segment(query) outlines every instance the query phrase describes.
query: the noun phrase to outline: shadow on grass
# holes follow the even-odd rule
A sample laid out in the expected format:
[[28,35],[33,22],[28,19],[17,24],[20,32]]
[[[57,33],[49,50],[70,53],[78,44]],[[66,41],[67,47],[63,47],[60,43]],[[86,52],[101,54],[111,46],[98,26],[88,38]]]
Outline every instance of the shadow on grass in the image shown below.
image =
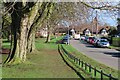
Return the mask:
[[5,40],[1,42],[5,43],[9,43],[11,41],[7,40]]
[[58,47],[58,51],[63,60],[67,65],[68,66],[73,70],[74,70],[77,75],[82,79],[80,80],[85,80],[85,78],[75,69],[70,65],[69,64],[64,58],[61,52],[60,53],[59,45]]

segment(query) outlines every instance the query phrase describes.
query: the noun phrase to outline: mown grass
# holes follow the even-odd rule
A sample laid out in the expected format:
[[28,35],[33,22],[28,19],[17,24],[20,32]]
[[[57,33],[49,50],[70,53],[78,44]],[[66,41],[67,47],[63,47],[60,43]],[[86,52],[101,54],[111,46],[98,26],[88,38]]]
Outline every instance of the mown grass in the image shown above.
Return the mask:
[[78,77],[73,70],[66,65],[63,61],[57,50],[57,45],[55,44],[57,40],[62,39],[61,38],[61,37],[58,39],[57,37],[57,39],[51,39],[53,40],[49,43],[45,43],[45,39],[36,39],[36,46],[37,50],[35,52],[28,54],[27,55],[27,62],[21,64],[13,65],[7,65],[2,68],[3,71],[2,76],[4,78],[78,78]]
[[[98,70],[102,70],[100,69],[104,70],[102,71],[108,74],[113,74],[111,75],[117,78],[118,78],[118,73],[119,71],[113,69],[107,66],[105,66],[105,65],[98,62],[86,56],[78,51],[70,45],[65,45],[63,44],[64,47],[67,51],[75,56],[85,62],[93,66],[94,68],[95,66]],[[101,75],[98,73],[97,76],[98,77]],[[89,71],[87,70],[86,70],[87,72]]]
[[55,38],[53,37],[51,41],[47,43],[45,43],[45,38],[41,39],[36,39],[36,44],[35,42],[36,47],[38,50],[43,49],[57,49],[58,47],[56,44],[56,42],[62,39],[62,36],[59,36],[61,37]]
[[70,59],[66,53],[61,49],[59,47],[60,51],[60,52],[63,57],[63,59],[64,59],[67,64],[68,62],[68,65],[72,67],[73,69],[74,67],[75,72],[76,70],[79,75],[80,76],[81,76],[86,79],[91,79],[90,75],[91,76],[89,73],[85,73],[87,72],[79,67],[77,67],[79,66],[74,63],[74,60]]

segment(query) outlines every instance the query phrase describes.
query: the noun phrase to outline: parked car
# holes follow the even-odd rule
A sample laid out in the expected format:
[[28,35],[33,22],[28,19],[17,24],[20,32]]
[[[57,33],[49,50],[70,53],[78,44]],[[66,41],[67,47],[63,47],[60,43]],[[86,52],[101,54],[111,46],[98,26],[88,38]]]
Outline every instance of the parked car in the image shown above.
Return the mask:
[[62,44],[68,44],[68,42],[69,44],[68,39],[63,39],[62,42]]
[[120,37],[120,32],[117,36],[116,34],[115,37]]
[[109,41],[106,39],[99,39],[96,44],[97,44],[98,47],[109,47],[110,45]]
[[80,38],[80,34],[74,34],[74,38],[75,40],[79,40]]
[[89,37],[89,42],[90,44],[94,44],[95,40],[95,37]]
[[64,37],[63,38],[61,43],[64,44],[68,44],[69,42],[70,37],[67,35]]
[[85,36],[81,36],[80,38],[81,40],[85,40]]
[[85,37],[85,41],[89,42],[88,41],[88,38],[90,37],[86,36]]
[[93,45],[97,46],[97,42],[98,42],[100,38],[96,38],[95,36],[94,40]]

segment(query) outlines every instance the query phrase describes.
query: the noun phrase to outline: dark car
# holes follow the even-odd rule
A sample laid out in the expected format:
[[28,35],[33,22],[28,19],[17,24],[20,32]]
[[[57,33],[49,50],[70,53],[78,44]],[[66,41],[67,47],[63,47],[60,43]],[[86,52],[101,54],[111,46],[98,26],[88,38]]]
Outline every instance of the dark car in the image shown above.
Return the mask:
[[101,39],[99,38],[95,38],[94,41],[93,45],[97,47],[98,46],[97,42]]
[[70,37],[67,35],[62,39],[62,44],[68,44],[69,42]]
[[85,37],[85,41],[88,41],[88,38],[90,37],[86,36]]
[[62,42],[62,44],[68,44],[68,39],[63,39]]

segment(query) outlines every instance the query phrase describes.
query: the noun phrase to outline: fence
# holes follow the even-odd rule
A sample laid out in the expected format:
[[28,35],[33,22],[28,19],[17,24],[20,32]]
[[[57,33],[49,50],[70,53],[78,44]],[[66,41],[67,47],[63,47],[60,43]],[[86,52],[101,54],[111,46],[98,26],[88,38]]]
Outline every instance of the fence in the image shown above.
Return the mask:
[[[69,58],[72,60],[73,60],[74,63],[77,64],[83,69],[87,71],[87,69],[89,73],[90,72],[94,77],[94,79],[97,75],[98,72],[100,76],[100,79],[103,80],[104,79],[103,76],[107,77],[109,80],[118,80],[118,79],[113,77],[111,74],[107,74],[105,73],[101,70],[99,70],[95,67],[94,67],[87,63],[83,61],[78,58],[77,58],[73,55],[67,52],[61,44],[61,48],[68,57]],[[93,72],[93,73],[92,74],[92,72]]]

